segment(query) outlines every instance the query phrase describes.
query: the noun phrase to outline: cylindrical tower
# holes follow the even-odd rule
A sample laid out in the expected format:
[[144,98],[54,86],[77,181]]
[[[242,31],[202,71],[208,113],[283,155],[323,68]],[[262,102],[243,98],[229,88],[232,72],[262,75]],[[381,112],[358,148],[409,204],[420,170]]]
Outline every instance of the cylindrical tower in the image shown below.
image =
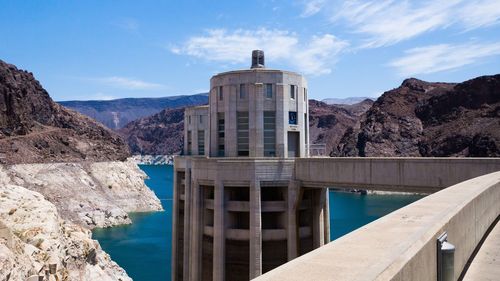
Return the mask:
[[293,72],[268,69],[264,68],[264,52],[256,50],[252,54],[252,68],[248,70],[231,71],[218,74],[211,78],[209,100],[210,138],[210,157],[278,157],[282,158],[301,157],[308,157],[308,148],[309,138],[308,123],[307,80],[301,75]]

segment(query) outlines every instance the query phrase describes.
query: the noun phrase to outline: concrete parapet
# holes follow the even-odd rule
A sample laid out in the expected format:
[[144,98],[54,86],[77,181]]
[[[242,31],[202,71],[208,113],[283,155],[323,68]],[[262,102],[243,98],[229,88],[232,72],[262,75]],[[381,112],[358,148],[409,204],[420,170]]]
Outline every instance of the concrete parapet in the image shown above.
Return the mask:
[[[494,172],[453,185],[377,220],[347,235],[309,253],[295,259],[255,279],[259,281],[270,280],[377,280],[437,280],[436,252],[436,238],[445,230],[448,234],[448,241],[456,246],[455,259],[455,280],[459,276],[467,261],[489,227],[500,214],[500,172]],[[462,173],[471,173],[465,170]]]
[[295,160],[295,167],[296,179],[300,181],[303,187],[323,187],[328,186],[333,187],[362,188],[375,190],[432,193],[465,180],[500,170],[500,158],[494,158],[390,158],[301,158]]

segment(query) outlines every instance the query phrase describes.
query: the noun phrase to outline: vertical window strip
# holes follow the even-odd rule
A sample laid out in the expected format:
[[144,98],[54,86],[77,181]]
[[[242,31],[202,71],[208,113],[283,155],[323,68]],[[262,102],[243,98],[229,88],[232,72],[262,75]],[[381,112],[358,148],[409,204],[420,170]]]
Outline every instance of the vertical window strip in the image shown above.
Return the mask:
[[249,117],[248,112],[237,112],[237,142],[238,156],[249,156]]
[[273,111],[264,111],[264,156],[267,157],[272,157],[276,156],[276,113]]
[[218,156],[221,157],[225,156],[225,148],[224,144],[225,138],[225,127],[224,112],[220,112],[217,114],[218,120],[218,126],[217,130],[218,134],[218,142],[217,140],[218,148]]

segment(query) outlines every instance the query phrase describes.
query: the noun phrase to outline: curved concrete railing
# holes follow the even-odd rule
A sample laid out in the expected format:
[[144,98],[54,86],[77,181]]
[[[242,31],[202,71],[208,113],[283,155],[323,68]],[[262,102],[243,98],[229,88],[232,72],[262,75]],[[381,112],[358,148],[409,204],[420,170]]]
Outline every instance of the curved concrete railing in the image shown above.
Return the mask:
[[456,246],[455,257],[455,279],[457,279],[469,258],[489,227],[500,214],[500,172],[495,172],[490,174],[471,179],[452,186],[424,198],[377,220],[320,248],[291,261],[255,279],[260,281],[267,280],[381,280],[437,280],[436,239],[445,230],[448,234],[448,241]]

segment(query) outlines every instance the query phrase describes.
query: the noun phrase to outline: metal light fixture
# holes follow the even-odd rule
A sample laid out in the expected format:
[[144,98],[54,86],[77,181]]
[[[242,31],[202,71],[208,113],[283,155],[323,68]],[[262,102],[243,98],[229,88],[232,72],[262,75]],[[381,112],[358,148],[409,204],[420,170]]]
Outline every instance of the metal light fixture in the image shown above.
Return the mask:
[[454,258],[455,246],[447,241],[447,233],[445,232],[439,236],[437,240],[437,281],[454,281]]

